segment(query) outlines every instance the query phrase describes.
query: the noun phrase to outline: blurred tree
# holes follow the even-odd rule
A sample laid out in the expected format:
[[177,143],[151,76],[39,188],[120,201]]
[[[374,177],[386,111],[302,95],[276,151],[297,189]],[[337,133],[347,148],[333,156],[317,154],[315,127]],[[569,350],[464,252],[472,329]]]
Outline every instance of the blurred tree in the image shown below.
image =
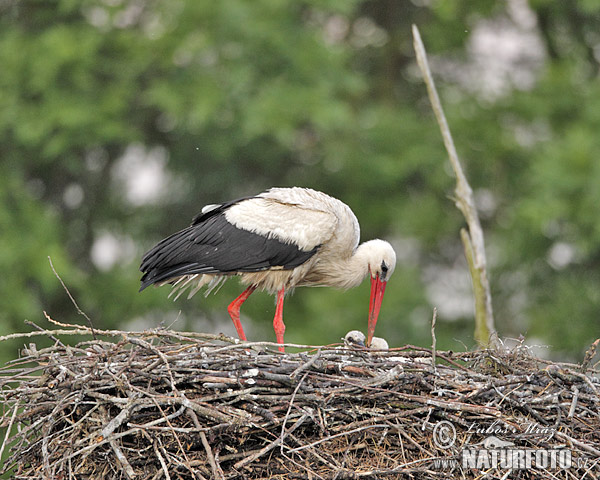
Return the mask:
[[[430,55],[454,136],[480,202],[489,248],[497,327],[501,335],[527,334],[575,359],[598,334],[599,278],[600,227],[595,215],[600,171],[597,163],[600,99],[597,82],[600,9],[594,2],[458,1],[433,2],[334,0],[227,0],[222,2],[134,0],[10,0],[0,3],[0,198],[0,267],[5,274],[0,284],[2,333],[23,329],[23,318],[42,322],[42,309],[64,322],[81,320],[47,264],[49,254],[80,305],[100,327],[152,325],[180,318],[173,328],[221,329],[227,322],[225,306],[240,290],[230,281],[220,296],[172,304],[165,288],[137,294],[140,255],[163,236],[185,226],[203,205],[257,192],[274,185],[304,185],[323,190],[346,201],[360,219],[365,237],[383,236],[396,242],[400,262],[388,289],[378,332],[395,345],[408,342],[428,344],[432,305],[438,306],[438,347],[473,346],[470,295],[458,232],[463,220],[447,196],[454,188],[439,135],[414,64],[410,25],[418,23]],[[351,294],[308,288],[286,302],[287,339],[297,342],[335,341],[351,328],[365,328],[368,285]],[[244,306],[244,313],[256,321],[247,332],[269,339],[272,299],[258,295]]]

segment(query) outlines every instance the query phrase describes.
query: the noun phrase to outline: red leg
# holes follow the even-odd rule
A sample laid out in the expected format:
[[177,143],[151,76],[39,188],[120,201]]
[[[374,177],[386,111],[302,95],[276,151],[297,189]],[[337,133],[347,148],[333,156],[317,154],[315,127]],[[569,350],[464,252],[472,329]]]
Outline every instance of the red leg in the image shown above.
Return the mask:
[[228,312],[233,322],[237,332],[239,339],[245,341],[247,340],[240,320],[240,310],[241,306],[248,298],[252,294],[256,287],[251,285],[241,294],[233,301],[232,301],[228,307]]
[[280,345],[279,347],[279,351],[284,352],[285,350],[282,345],[284,342],[284,337],[285,327],[282,316],[283,314],[283,306],[284,296],[285,292],[283,288],[278,291],[277,296],[277,302],[275,316],[273,321],[273,325],[276,336],[277,341]]

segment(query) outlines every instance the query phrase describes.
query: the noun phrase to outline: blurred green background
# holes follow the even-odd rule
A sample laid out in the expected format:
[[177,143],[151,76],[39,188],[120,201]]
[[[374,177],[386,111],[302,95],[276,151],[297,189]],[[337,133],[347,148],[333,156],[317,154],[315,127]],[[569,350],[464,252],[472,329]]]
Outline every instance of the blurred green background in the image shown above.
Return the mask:
[[[377,332],[396,347],[408,343],[429,346],[432,309],[438,307],[437,348],[462,350],[474,347],[471,287],[458,232],[464,221],[451,198],[455,183],[413,54],[410,25],[419,25],[462,162],[475,193],[485,232],[497,330],[503,339],[523,336],[545,356],[578,361],[599,332],[600,300],[600,7],[597,1],[339,0],[82,0],[2,0],[0,10],[0,335],[29,330],[25,319],[47,326],[43,311],[61,322],[84,323],[49,266],[48,255],[80,306],[99,328],[142,329],[163,323],[175,329],[235,333],[225,307],[242,290],[237,281],[230,281],[217,295],[173,302],[166,287],[138,292],[140,255],[163,237],[188,225],[201,206],[259,192],[271,186],[306,186],[325,191],[351,205],[361,223],[363,240],[381,236],[394,243],[399,261],[386,293]],[[367,281],[357,290],[300,289],[285,302],[286,341],[298,343],[332,343],[353,328],[366,329],[369,289]],[[275,303],[267,294],[256,294],[243,306],[243,320],[250,339],[274,339],[271,324]],[[16,357],[21,340],[0,351],[2,361]]]

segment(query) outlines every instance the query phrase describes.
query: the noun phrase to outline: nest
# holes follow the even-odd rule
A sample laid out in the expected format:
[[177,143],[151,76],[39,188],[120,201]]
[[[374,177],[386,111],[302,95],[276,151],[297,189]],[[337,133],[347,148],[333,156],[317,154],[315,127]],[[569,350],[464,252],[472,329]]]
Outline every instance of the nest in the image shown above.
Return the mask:
[[[144,332],[96,331],[104,340],[90,337],[91,329],[67,326],[60,330],[30,333],[50,337],[55,343],[47,349],[30,344],[17,359],[0,368],[2,424],[7,430],[1,447],[8,456],[1,472],[17,479],[60,478],[199,479],[440,478],[581,478],[598,476],[600,459],[599,372],[587,366],[595,352],[591,351],[584,365],[557,364],[534,358],[523,344],[509,351],[445,352],[410,346],[378,352],[336,345],[298,348],[288,347],[283,355],[270,343],[241,343],[228,337],[158,330]],[[87,333],[88,339],[70,347],[62,341]],[[517,464],[519,458],[529,458],[534,465]]]

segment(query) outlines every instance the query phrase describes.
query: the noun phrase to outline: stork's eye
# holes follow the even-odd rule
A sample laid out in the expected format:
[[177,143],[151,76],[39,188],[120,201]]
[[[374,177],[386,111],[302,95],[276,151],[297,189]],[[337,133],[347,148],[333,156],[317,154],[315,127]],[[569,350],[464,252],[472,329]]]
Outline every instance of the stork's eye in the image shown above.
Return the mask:
[[387,273],[389,269],[385,262],[386,261],[382,261],[381,266],[381,276],[380,274],[381,279],[385,279],[387,275]]

